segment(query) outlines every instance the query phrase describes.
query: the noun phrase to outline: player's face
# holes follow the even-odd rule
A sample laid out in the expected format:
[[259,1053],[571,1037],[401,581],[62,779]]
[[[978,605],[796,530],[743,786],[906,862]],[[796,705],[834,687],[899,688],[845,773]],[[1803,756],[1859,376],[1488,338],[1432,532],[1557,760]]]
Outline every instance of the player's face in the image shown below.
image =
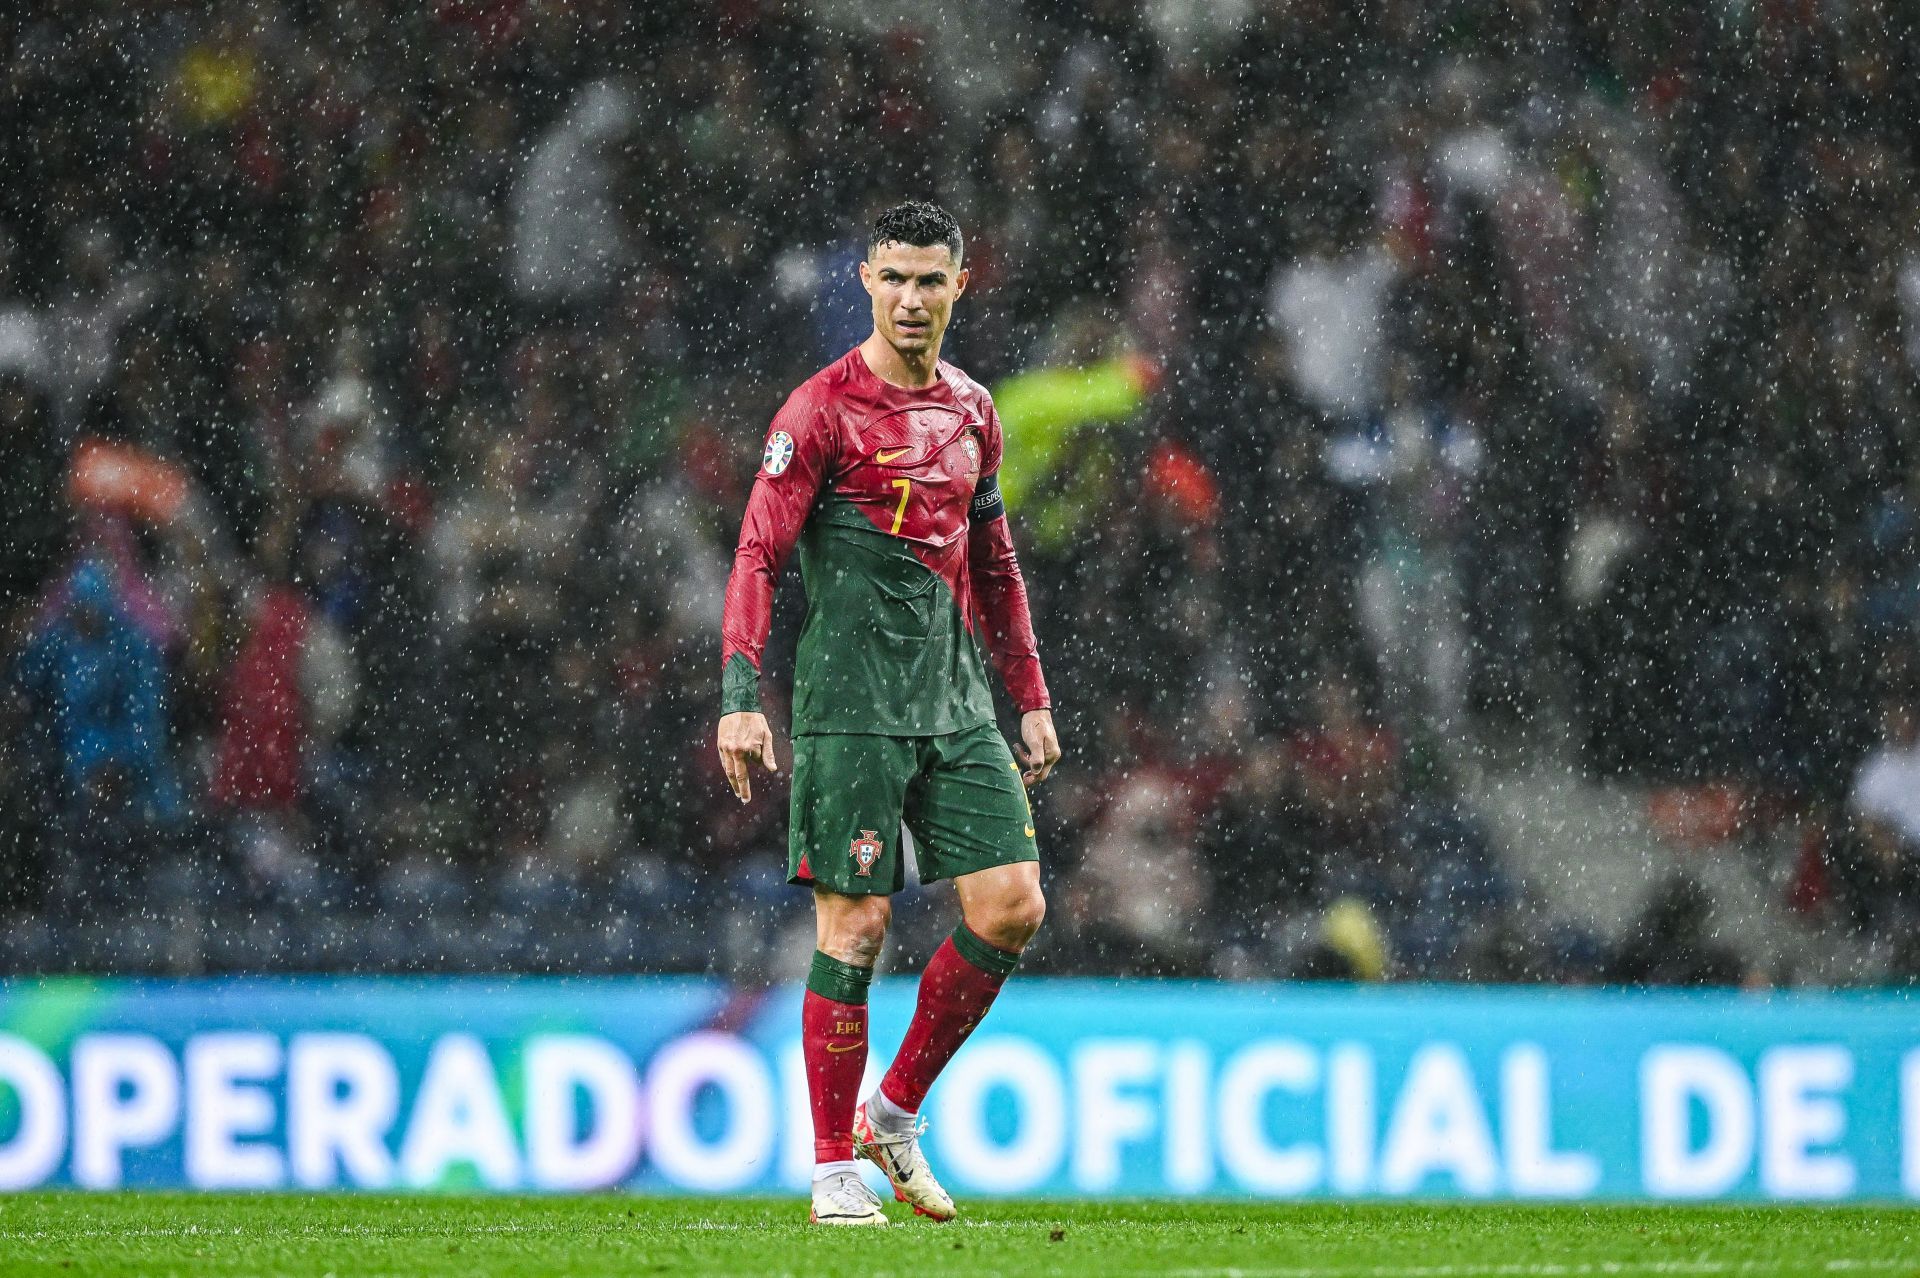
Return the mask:
[[953,301],[964,291],[969,273],[958,266],[946,245],[924,246],[887,243],[880,245],[860,267],[861,280],[871,297],[875,330],[903,356],[919,356],[937,350],[950,318]]

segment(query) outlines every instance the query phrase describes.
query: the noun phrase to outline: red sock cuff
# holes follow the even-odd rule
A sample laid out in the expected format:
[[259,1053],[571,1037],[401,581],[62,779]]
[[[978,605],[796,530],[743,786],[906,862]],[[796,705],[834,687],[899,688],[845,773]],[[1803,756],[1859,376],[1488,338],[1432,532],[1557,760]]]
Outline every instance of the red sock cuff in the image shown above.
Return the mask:
[[809,989],[804,996],[802,1014],[803,1054],[807,1072],[817,1163],[852,1160],[852,1122],[868,1054],[868,1008],[863,1004],[836,1001]]
[[[881,1090],[892,1103],[909,1112],[917,1112],[932,1083],[993,1004],[1012,963],[995,963],[1005,969],[997,972],[965,956],[961,929],[939,947],[922,975],[914,1017],[898,1053],[882,1081]],[[1004,959],[1017,960],[1018,956],[991,949],[967,931],[966,939]]]

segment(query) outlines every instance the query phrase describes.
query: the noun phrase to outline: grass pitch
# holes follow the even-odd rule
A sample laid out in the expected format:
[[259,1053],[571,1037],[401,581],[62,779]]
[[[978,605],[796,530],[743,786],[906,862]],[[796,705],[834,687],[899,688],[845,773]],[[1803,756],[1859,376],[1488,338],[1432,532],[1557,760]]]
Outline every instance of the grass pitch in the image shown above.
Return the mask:
[[1572,1278],[1579,1275],[1920,1275],[1920,1211],[1896,1208],[1731,1208],[1173,1203],[982,1202],[966,1205],[961,1220],[945,1225],[916,1220],[897,1207],[893,1229],[825,1230],[804,1225],[805,1199],[411,1197],[40,1193],[0,1197],[0,1275],[202,1275],[395,1276],[458,1275],[462,1278],[662,1274],[871,1276],[884,1275],[1174,1275],[1180,1278]]

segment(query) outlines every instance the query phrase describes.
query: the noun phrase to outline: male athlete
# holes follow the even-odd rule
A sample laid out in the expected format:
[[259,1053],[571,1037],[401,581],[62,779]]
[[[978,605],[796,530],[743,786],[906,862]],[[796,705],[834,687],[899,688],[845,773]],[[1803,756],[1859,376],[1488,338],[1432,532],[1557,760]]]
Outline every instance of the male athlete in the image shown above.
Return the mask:
[[[811,1220],[824,1225],[887,1225],[879,1200],[854,1171],[856,1153],[880,1166],[899,1200],[940,1221],[956,1213],[920,1152],[918,1110],[932,1082],[986,1012],[1044,917],[1034,827],[1024,787],[1045,779],[1060,757],[1020,574],[997,485],[1002,430],[987,391],[938,356],[953,302],[967,287],[959,225],[938,206],[916,202],[890,208],[875,221],[859,276],[872,299],[873,332],[861,345],[801,385],[774,418],[747,509],[725,600],[719,753],[730,785],[743,803],[751,798],[750,761],[777,769],[771,732],[757,687],[776,580],[796,543],[809,603],[795,663],[789,881],[813,888],[818,932],[803,1007],[803,1036],[816,1150]],[[902,824],[911,829],[920,880],[953,879],[963,919],[926,965],[907,1037],[877,1089],[855,1107],[867,1056],[867,991],[890,919],[890,894],[904,887]],[[1021,716],[1023,771],[998,731],[979,645],[984,643]]]

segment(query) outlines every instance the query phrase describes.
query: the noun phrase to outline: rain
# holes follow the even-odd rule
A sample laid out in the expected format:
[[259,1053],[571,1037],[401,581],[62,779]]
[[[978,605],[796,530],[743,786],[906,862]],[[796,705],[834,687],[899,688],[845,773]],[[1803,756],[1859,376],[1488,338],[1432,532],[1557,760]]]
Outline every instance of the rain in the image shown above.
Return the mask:
[[[992,391],[1006,432],[1002,480],[1066,758],[1033,798],[1051,910],[1022,970],[1053,975],[1824,988],[1912,981],[1920,840],[1920,205],[1914,177],[1920,43],[1903,4],[1604,0],[979,1],[935,7],[785,0],[629,5],[607,0],[174,0],[136,5],[39,0],[0,17],[0,974],[711,974],[750,984],[795,980],[814,941],[808,899],[785,883],[788,776],[757,775],[753,804],[736,803],[714,757],[722,600],[766,425],[789,391],[868,333],[856,270],[874,214],[902,198],[936,199],[964,226],[970,275],[944,354]],[[791,567],[777,595],[763,691],[782,761],[803,585]],[[886,963],[911,972],[952,924],[951,890],[908,881]]]

